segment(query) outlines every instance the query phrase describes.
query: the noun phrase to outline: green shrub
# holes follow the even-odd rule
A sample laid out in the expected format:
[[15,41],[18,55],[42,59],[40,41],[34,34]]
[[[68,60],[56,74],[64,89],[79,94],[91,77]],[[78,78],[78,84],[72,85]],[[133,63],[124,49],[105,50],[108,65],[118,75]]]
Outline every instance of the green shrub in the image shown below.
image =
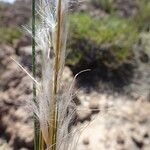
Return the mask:
[[140,34],[141,42],[141,46],[142,44],[143,50],[142,48],[143,51],[148,57],[150,60],[150,32],[144,32]]
[[113,6],[112,8],[113,4],[113,1],[111,0],[92,0],[92,3],[97,7],[99,7],[109,13],[113,10]]
[[14,41],[15,40],[19,38],[22,34],[20,30],[18,29],[20,28],[12,27],[11,28],[5,27],[1,27],[0,30],[0,43],[5,42],[3,43],[8,43],[12,44]]
[[148,0],[141,0],[143,1],[139,1],[139,2],[138,6],[139,4],[139,9],[138,13],[133,19],[134,22],[132,23],[136,23],[135,24],[141,32],[141,30],[145,30],[150,29],[150,1]]
[[[97,59],[98,61],[102,59],[107,65],[113,64],[117,66],[131,57],[132,57],[132,47],[138,38],[138,34],[136,28],[131,24],[129,20],[117,18],[113,16],[108,17],[100,20],[96,20],[87,15],[83,13],[75,13],[70,16],[70,24],[72,25],[70,31],[71,31],[70,36],[70,40],[69,44],[70,54],[67,63],[73,65],[77,64],[80,60],[84,59],[88,59],[89,61],[94,61]],[[89,59],[90,56],[90,60]]]

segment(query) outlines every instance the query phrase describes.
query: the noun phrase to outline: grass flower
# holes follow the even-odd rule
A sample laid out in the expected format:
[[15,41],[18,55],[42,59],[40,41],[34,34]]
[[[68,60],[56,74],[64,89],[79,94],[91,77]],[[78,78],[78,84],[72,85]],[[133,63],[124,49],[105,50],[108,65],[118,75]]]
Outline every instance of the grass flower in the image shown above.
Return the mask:
[[68,130],[70,122],[72,121],[73,115],[75,112],[76,107],[72,100],[72,92],[73,84],[67,89],[62,91],[61,83],[62,76],[65,60],[65,56],[67,36],[67,32],[68,26],[67,22],[68,8],[70,1],[68,0],[39,0],[36,11],[39,19],[38,24],[35,24],[35,1],[33,0],[33,18],[32,31],[33,41],[32,45],[33,51],[33,77],[35,78],[36,71],[35,68],[35,42],[40,48],[42,52],[42,62],[41,60],[42,68],[42,74],[41,81],[37,82],[34,78],[34,96],[36,98],[32,105],[33,110],[36,117],[35,124],[35,128],[41,129],[39,133],[38,130],[35,130],[35,150],[43,150],[45,147],[50,150],[58,150],[63,149],[61,150],[74,149],[69,146],[70,140],[72,140],[71,135]]
[[[33,76],[26,70],[16,61],[12,58],[25,73],[32,79],[33,83],[33,100],[31,103],[31,107],[33,111],[34,115],[34,127],[35,131],[34,133],[35,137],[34,144],[34,150],[72,150],[76,147],[78,139],[78,135],[76,130],[70,131],[70,126],[74,120],[74,115],[76,111],[76,105],[73,100],[74,96],[73,91],[73,85],[76,77],[81,73],[89,70],[82,71],[76,75],[71,84],[68,88],[62,90],[62,78],[65,61],[66,50],[67,32],[68,26],[67,19],[69,4],[76,2],[73,0],[40,0],[38,1],[32,0],[32,32],[26,28],[28,32],[32,35],[32,68]],[[42,65],[41,71],[42,75],[40,81],[36,81],[36,48],[36,44],[41,50],[42,54],[41,67]],[[36,21],[36,14],[38,14],[38,21]],[[38,2],[37,4],[34,2]]]

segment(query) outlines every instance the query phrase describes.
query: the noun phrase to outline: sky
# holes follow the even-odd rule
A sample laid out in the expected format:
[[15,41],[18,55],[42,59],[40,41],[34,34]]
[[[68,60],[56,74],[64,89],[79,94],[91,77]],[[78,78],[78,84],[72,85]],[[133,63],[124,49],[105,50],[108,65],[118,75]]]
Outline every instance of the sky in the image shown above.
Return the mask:
[[10,2],[8,3],[12,3],[16,0],[0,0],[1,1]]

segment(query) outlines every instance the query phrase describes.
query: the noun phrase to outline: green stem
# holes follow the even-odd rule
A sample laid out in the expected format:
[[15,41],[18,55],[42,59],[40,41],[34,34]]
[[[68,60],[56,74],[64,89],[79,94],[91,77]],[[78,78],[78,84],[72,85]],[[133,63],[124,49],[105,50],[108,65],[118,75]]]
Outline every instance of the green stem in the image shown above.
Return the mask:
[[[36,75],[36,65],[35,50],[35,0],[32,0],[32,70],[33,76],[35,79]],[[39,147],[39,140],[40,136],[39,131],[40,127],[39,129],[39,123],[37,119],[35,113],[34,115],[34,150],[40,150]],[[36,104],[36,86],[33,82],[33,100]]]

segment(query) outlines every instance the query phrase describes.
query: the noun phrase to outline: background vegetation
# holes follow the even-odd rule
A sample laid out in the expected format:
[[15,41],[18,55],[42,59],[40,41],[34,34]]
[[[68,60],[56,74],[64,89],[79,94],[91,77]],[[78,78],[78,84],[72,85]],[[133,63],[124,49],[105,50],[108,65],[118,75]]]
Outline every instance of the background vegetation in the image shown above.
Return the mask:
[[[131,0],[123,1],[119,2],[118,0],[93,0],[87,2],[86,6],[83,10],[82,7],[78,6],[78,11],[71,11],[69,18],[71,26],[69,32],[68,48],[67,59],[66,64],[71,67],[74,74],[78,72],[83,69],[88,68],[99,70],[107,70],[108,73],[105,72],[105,76],[111,72],[116,71],[122,72],[121,76],[127,72],[129,67],[134,69],[135,65],[135,56],[139,55],[139,50],[142,47],[146,47],[142,41],[143,35],[148,35],[150,28],[150,0],[137,0],[129,1]],[[29,6],[30,1],[25,1],[24,6],[21,2],[17,1],[13,6],[6,4],[0,2],[0,24],[4,26],[0,30],[0,43],[8,43],[14,45],[19,38],[23,36],[22,31],[18,28],[23,24],[28,24],[31,14],[28,13],[30,8],[25,6]],[[149,52],[143,48],[142,52],[140,57],[149,58]],[[27,14],[20,18],[20,13],[16,10],[21,10],[21,14]],[[15,13],[11,14],[6,10],[10,10]],[[130,73],[129,76],[133,76]],[[18,27],[15,26],[17,23]]]

